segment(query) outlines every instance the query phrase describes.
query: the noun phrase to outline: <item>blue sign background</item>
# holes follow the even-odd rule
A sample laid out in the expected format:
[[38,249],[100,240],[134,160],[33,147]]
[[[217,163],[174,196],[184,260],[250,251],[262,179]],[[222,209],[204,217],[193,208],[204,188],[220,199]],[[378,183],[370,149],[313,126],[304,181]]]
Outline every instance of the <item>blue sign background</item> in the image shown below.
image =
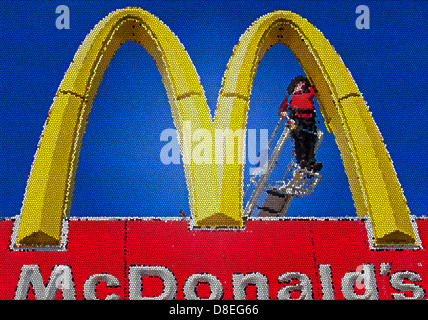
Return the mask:
[[[279,1],[9,1],[0,3],[1,32],[0,80],[1,100],[1,150],[0,165],[1,183],[0,216],[9,217],[20,214],[26,184],[41,133],[56,91],[79,46],[93,27],[112,11],[127,6],[138,6],[157,16],[176,34],[186,49],[200,76],[210,109],[214,113],[223,75],[234,46],[245,31],[258,17],[275,10],[290,10],[305,18],[322,32],[340,55],[362,93],[385,141],[412,214],[418,216],[426,215],[428,194],[427,138],[428,116],[427,110],[428,30],[426,19],[428,15],[428,3],[424,1]],[[93,106],[84,138],[78,166],[71,212],[71,216],[178,216],[180,208],[189,213],[188,194],[182,164],[163,165],[159,154],[166,142],[159,140],[162,130],[174,127],[166,93],[153,60],[143,48],[129,41],[120,48],[106,71]],[[324,164],[320,184],[310,197],[293,200],[288,216],[355,216],[355,209],[334,135],[327,133],[319,110],[320,128],[326,135],[316,158]],[[286,94],[285,90],[291,78],[304,72],[290,50],[282,45],[276,45],[266,54],[259,67],[253,86],[247,129],[273,129],[277,121],[277,109]],[[64,4],[70,8],[70,29],[57,29],[55,8]],[[370,8],[370,29],[357,29],[355,22],[359,15],[354,11],[362,3]],[[285,167],[291,155],[291,145],[287,145],[278,167]],[[245,183],[249,182],[249,165],[245,166]]]

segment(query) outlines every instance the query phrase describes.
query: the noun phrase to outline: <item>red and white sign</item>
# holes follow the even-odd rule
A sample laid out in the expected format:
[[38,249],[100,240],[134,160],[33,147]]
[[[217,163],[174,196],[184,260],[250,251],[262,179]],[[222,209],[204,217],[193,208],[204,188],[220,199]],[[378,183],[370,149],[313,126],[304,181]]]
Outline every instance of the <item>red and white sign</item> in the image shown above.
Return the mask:
[[107,299],[224,299],[346,299],[426,299],[428,286],[428,261],[427,257],[428,235],[428,218],[415,219],[420,237],[420,247],[382,250],[371,248],[367,236],[367,229],[364,219],[304,219],[248,220],[243,230],[191,230],[189,219],[88,219],[71,219],[68,223],[67,242],[62,250],[15,250],[10,247],[14,220],[0,220],[0,299]]

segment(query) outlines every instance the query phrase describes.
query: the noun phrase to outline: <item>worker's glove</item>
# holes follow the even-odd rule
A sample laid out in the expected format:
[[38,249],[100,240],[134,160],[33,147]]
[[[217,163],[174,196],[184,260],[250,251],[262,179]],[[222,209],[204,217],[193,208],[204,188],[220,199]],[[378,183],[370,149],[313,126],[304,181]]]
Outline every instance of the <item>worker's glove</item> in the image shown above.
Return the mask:
[[282,118],[288,118],[288,114],[284,111],[279,111],[278,114],[279,117]]

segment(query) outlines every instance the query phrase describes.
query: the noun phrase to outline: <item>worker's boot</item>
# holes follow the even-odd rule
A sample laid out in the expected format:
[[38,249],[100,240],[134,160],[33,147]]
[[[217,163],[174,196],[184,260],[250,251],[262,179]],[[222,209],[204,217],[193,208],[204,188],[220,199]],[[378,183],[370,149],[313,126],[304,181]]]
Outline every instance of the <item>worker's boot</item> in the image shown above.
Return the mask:
[[312,171],[315,172],[319,172],[323,167],[322,163],[320,162],[316,163],[315,163],[312,168]]
[[307,167],[308,165],[308,161],[306,160],[301,160],[299,163],[300,168],[303,169]]

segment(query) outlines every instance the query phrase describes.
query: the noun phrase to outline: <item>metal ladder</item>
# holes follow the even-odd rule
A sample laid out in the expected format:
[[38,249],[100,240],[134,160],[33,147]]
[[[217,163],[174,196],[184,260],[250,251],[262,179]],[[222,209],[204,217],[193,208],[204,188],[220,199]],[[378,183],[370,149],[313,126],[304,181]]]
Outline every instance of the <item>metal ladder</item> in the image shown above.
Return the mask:
[[[267,197],[262,207],[258,207],[260,210],[258,216],[263,217],[280,217],[285,215],[294,197],[302,197],[310,195],[314,190],[320,180],[321,175],[300,167],[295,161],[293,157],[289,163],[280,181],[274,181],[273,184],[268,184],[269,178],[278,161],[279,156],[295,125],[293,121],[287,121],[281,134],[268,160],[263,166],[261,172],[255,171],[251,177],[244,193],[244,198],[252,184],[255,185],[254,189],[248,201],[244,210],[244,217],[250,217],[257,205],[258,201],[263,193],[267,192]],[[268,145],[269,150],[275,136],[284,119],[280,118],[273,132]],[[323,137],[322,131],[318,130],[317,133],[318,136],[315,148],[316,153]]]

